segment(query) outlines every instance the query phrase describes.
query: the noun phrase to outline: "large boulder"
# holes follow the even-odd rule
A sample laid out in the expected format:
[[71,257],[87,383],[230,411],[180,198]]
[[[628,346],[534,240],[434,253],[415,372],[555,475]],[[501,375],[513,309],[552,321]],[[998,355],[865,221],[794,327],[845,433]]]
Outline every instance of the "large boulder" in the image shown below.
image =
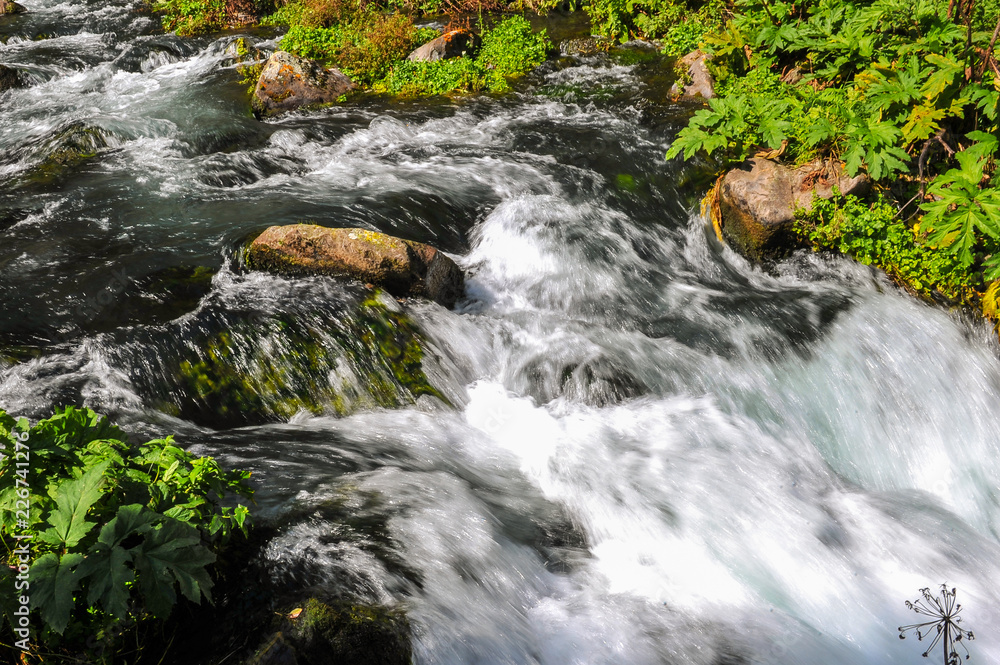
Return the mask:
[[249,245],[247,259],[251,267],[284,274],[306,275],[315,274],[347,276],[382,287],[394,295],[427,297],[447,307],[452,307],[464,289],[464,278],[458,266],[440,251],[426,244],[397,238],[380,233],[358,228],[327,228],[315,225],[296,224],[269,227]]
[[695,50],[682,57],[675,65],[680,80],[674,83],[670,91],[672,97],[695,97],[699,96],[705,99],[710,99],[714,97],[714,80],[706,64],[711,59],[710,55],[704,53],[699,50]]
[[335,102],[342,96],[356,89],[356,85],[336,68],[326,69],[319,63],[278,50],[266,61],[251,99],[252,110],[260,117],[272,116],[304,107],[312,107]]
[[865,195],[870,189],[870,180],[865,174],[848,177],[840,162],[815,162],[793,169],[767,159],[753,158],[724,175],[718,189],[717,200],[722,236],[740,252],[752,259],[761,259],[779,256],[786,253],[797,244],[793,228],[796,208],[811,209],[814,197],[830,199],[835,187],[844,195]]
[[24,79],[18,70],[4,65],[0,65],[0,93],[10,89],[21,87],[24,85]]
[[473,56],[479,48],[481,43],[480,37],[471,31],[463,29],[450,31],[422,45],[409,54],[408,60],[420,62],[429,62],[466,56]]
[[8,0],[0,0],[0,15],[7,14],[17,14],[24,13],[27,11],[25,7],[19,3]]

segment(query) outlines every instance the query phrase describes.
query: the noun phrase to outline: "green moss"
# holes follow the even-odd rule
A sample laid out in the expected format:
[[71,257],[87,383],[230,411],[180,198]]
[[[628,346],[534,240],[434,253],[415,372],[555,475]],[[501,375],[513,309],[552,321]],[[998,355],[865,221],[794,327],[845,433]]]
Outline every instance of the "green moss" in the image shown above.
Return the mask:
[[409,623],[402,612],[382,607],[343,603],[338,603],[332,606],[311,597],[296,616],[286,621],[282,632],[293,647],[301,665],[319,665],[323,663],[350,663],[354,665],[409,665],[412,659]]
[[109,147],[106,139],[101,130],[78,123],[75,123],[47,142],[45,156],[40,164],[33,169],[27,178],[29,182],[37,184],[49,184],[59,179],[67,173],[97,156],[102,151]]
[[430,384],[423,370],[422,335],[407,314],[388,308],[378,291],[360,305],[334,329],[314,321],[282,316],[234,325],[231,330],[217,332],[204,341],[201,347],[176,363],[175,382],[179,389],[171,401],[184,417],[209,424],[227,426],[287,419],[302,409],[310,413],[343,416],[363,408],[381,407],[392,408],[413,403],[420,395],[432,395],[448,403],[444,395]]

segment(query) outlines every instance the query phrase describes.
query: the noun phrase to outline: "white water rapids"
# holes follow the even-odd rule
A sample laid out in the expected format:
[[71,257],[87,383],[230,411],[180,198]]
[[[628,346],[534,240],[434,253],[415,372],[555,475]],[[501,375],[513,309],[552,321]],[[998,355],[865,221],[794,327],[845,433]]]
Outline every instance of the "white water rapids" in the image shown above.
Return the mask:
[[[327,584],[408,612],[418,664],[902,665],[919,661],[924,644],[898,638],[897,627],[919,619],[903,605],[924,586],[955,585],[973,641],[971,663],[1000,663],[1000,346],[988,325],[914,300],[866,267],[802,251],[767,273],[722,247],[693,208],[704,185],[689,182],[692,168],[663,162],[663,154],[684,117],[679,107],[663,118],[639,66],[597,59],[549,66],[509,97],[411,102],[369,100],[264,124],[251,119],[227,49],[234,36],[186,40],[155,33],[155,22],[122,3],[23,1],[33,13],[0,19],[0,62],[22,67],[33,84],[0,97],[0,342],[16,350],[0,361],[0,408],[37,419],[61,403],[82,402],[127,424],[138,438],[176,433],[183,446],[253,470],[262,516],[280,522],[291,506],[316,515],[288,524],[263,552],[278,567],[308,560]],[[216,430],[167,414],[138,386],[157,369],[156,360],[199,343],[192,330],[235,320],[249,311],[314,311],[349,287],[333,279],[284,279],[244,271],[233,257],[250,233],[305,218],[333,226],[363,226],[439,245],[468,273],[466,296],[452,312],[429,303],[406,303],[428,340],[427,376],[453,398],[454,409],[428,397],[407,408],[366,411],[339,419],[298,414],[288,422]],[[18,184],[44,157],[39,146],[75,121],[104,131],[107,148],[64,178],[37,189]],[[207,293],[186,311],[150,319],[144,277],[182,263],[216,270]],[[319,510],[332,502],[373,527],[343,526]]]

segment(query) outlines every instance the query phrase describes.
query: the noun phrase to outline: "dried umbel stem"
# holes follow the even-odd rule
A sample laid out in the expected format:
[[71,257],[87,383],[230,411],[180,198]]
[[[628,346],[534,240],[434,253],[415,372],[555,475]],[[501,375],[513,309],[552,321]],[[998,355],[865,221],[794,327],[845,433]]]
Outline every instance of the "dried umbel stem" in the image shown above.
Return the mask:
[[907,608],[932,619],[925,622],[899,627],[899,637],[904,640],[907,632],[913,631],[921,642],[927,636],[933,636],[929,646],[922,655],[926,658],[939,643],[942,645],[943,665],[960,665],[962,658],[956,648],[961,647],[965,654],[964,659],[971,657],[965,643],[974,640],[974,633],[960,627],[962,619],[959,615],[962,609],[961,605],[956,603],[956,590],[942,584],[940,594],[936,596],[932,595],[929,588],[920,589],[921,597],[913,601],[906,601]]

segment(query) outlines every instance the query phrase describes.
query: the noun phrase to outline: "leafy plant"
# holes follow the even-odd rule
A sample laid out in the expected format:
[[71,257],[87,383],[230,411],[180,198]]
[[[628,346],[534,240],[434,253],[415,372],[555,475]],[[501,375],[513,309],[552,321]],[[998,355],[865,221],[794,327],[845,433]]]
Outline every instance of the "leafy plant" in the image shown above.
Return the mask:
[[385,76],[392,64],[405,58],[417,43],[417,32],[410,17],[402,15],[389,15],[374,11],[360,11],[347,21],[328,27],[314,27],[303,23],[293,24],[281,40],[281,47],[288,52],[336,66],[354,81],[368,85]]
[[718,0],[593,0],[587,8],[595,32],[621,42],[634,38],[663,39],[665,54],[677,56],[683,55],[696,47],[704,35],[722,27],[722,18],[726,8],[725,3]]
[[[222,505],[228,496],[253,496],[246,483],[249,471],[223,471],[212,458],[196,456],[174,445],[170,437],[132,446],[118,428],[91,410],[68,407],[31,427],[26,419],[16,420],[0,410],[0,439],[10,452],[15,450],[15,436],[28,441],[21,455],[9,454],[0,463],[0,537],[9,563],[18,564],[14,549],[22,543],[31,542],[30,590],[31,609],[42,629],[42,642],[76,649],[89,636],[103,632],[116,623],[168,617],[180,594],[193,603],[211,599],[212,581],[209,568],[224,545],[238,532],[246,535],[250,523],[247,507]],[[15,626],[11,593],[0,602],[10,624]],[[7,583],[15,573],[5,565],[0,573]],[[15,480],[27,476],[30,491]],[[32,533],[34,538],[19,540],[14,535]],[[28,501],[31,510],[17,512]]]
[[508,80],[524,75],[542,63],[552,46],[545,30],[534,34],[528,21],[520,16],[509,16],[483,33],[481,49],[475,58],[464,57],[432,62],[417,62],[403,61],[395,64],[388,75],[373,86],[375,91],[410,96],[445,94],[452,91],[475,92],[481,91],[502,92],[509,90]]
[[1000,240],[1000,190],[995,187],[982,188],[981,185],[986,177],[987,158],[978,156],[984,150],[966,150],[955,155],[961,167],[950,170],[937,178],[927,192],[935,199],[920,206],[925,212],[922,223],[930,232],[928,238],[929,242],[956,255],[963,266],[972,267],[974,260],[974,251],[979,244],[988,247],[993,254],[987,261],[986,279],[991,281],[1000,277],[1000,256],[995,251]]
[[852,196],[827,200],[817,199],[809,212],[797,211],[796,227],[800,235],[807,239],[816,250],[823,249],[836,251],[850,256],[863,264],[881,267],[896,281],[915,292],[929,297],[939,294],[955,302],[974,303],[978,293],[983,287],[982,276],[968,270],[954,255],[938,251],[923,241],[919,226],[906,224],[899,218],[897,208],[884,197],[869,203]]
[[154,0],[152,6],[154,11],[162,13],[162,24],[165,30],[171,31],[175,30],[180,35],[191,35],[222,30],[227,28],[243,26],[256,20],[273,8],[272,0]]

